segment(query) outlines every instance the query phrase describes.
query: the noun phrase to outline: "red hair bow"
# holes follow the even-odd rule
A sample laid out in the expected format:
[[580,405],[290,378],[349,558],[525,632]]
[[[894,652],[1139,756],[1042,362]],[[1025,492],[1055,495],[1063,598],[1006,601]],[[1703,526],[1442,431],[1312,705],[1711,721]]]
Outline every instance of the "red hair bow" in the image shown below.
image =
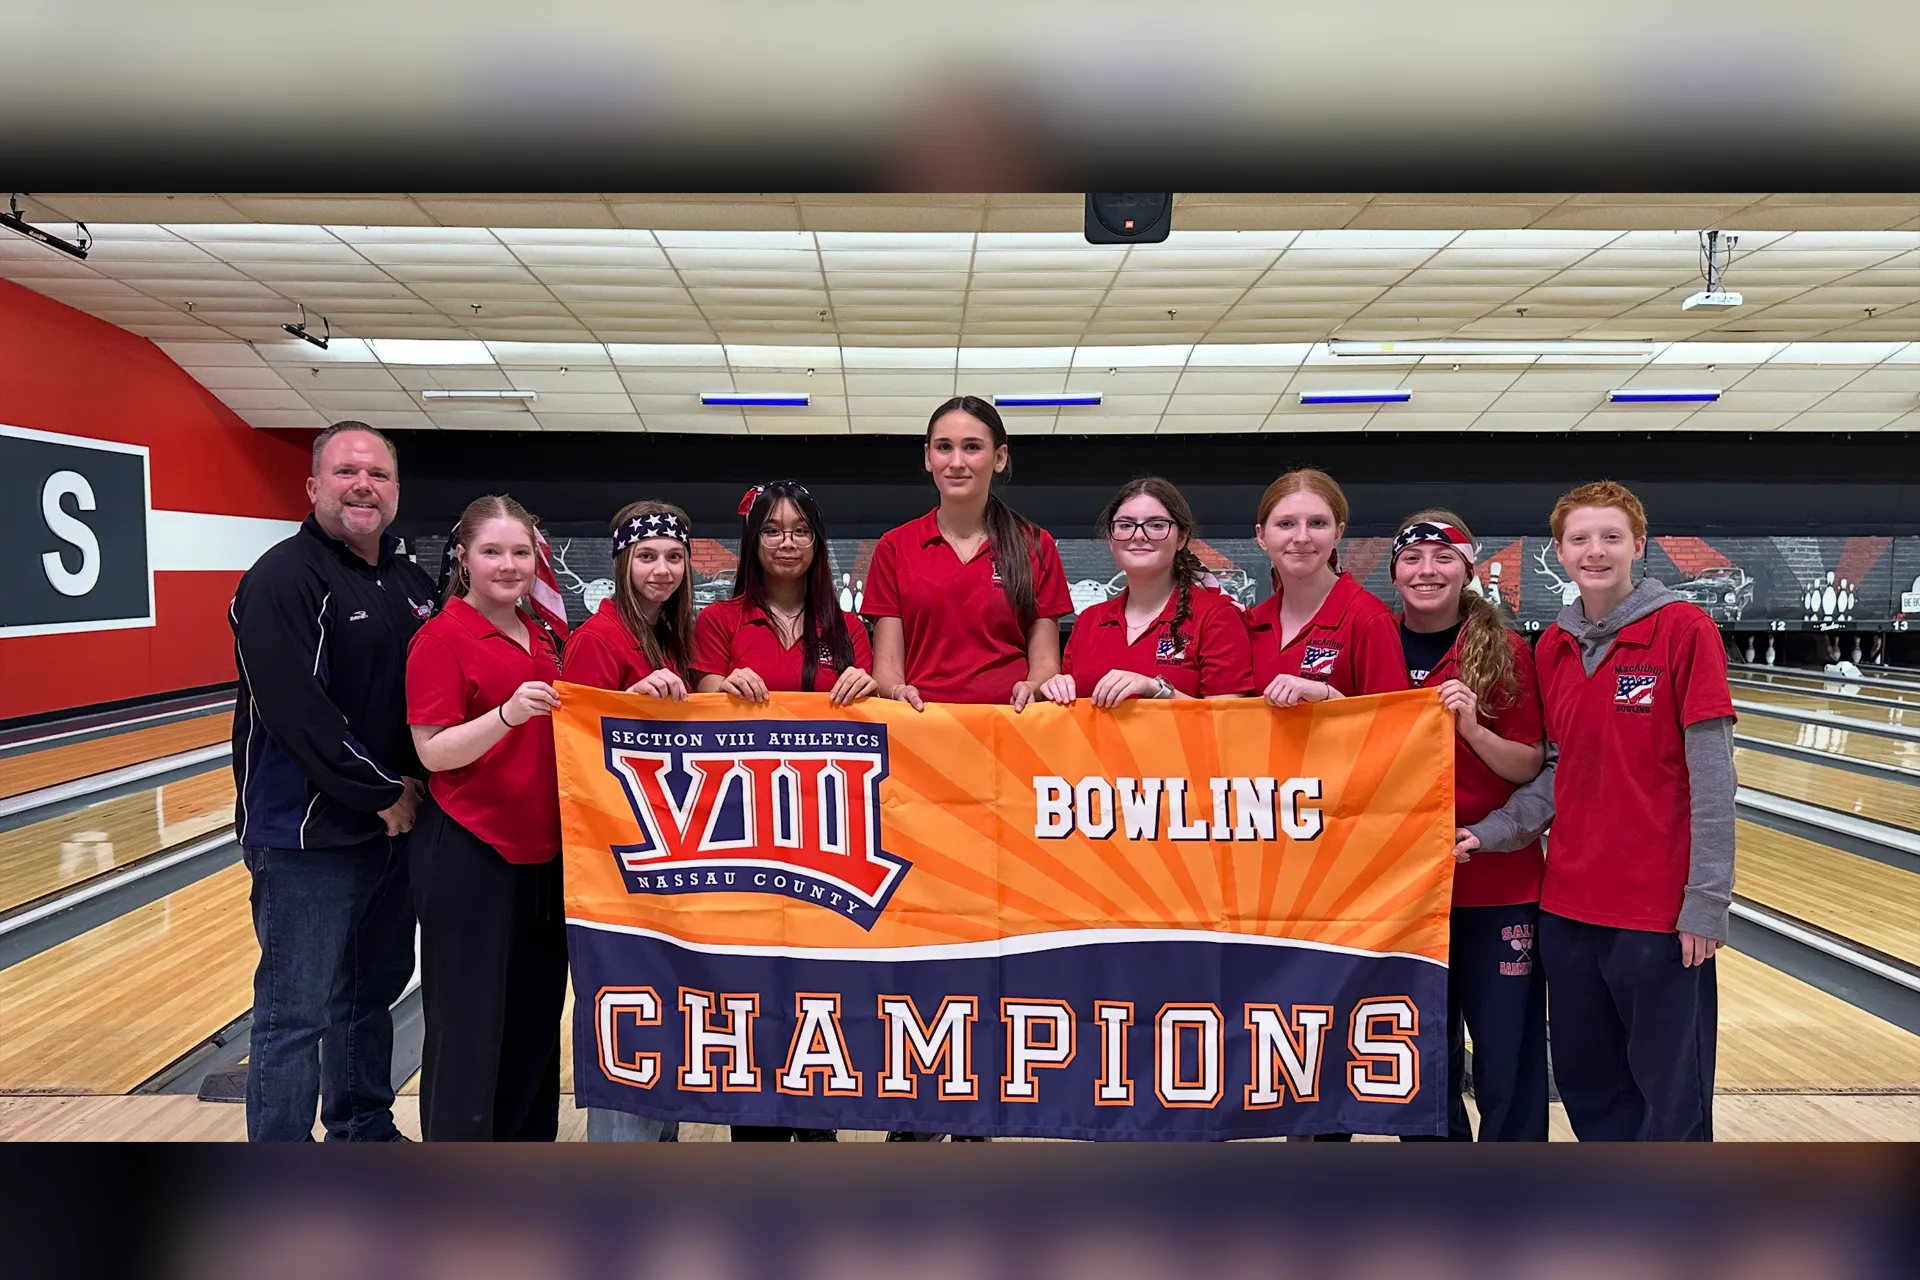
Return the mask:
[[744,495],[739,505],[737,514],[743,517],[747,516],[756,500],[764,493],[766,486],[762,484],[753,487]]

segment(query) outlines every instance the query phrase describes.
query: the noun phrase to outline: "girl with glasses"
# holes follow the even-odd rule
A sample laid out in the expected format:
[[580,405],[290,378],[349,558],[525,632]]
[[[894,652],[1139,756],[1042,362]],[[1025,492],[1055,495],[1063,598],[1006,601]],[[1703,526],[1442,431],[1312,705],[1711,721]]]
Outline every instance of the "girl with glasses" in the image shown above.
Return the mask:
[[1206,570],[1189,546],[1197,529],[1188,504],[1174,485],[1159,477],[1143,477],[1123,486],[1104,509],[1098,525],[1128,583],[1119,596],[1092,606],[1078,616],[1066,646],[1062,672],[1043,683],[1040,695],[1063,705],[1087,695],[1095,706],[1110,709],[1131,698],[1175,699],[1246,695],[1254,691],[1249,631],[1238,605],[1223,593],[1205,585]]
[[733,596],[703,608],[694,626],[693,664],[697,692],[726,692],[752,702],[766,702],[770,692],[828,692],[836,706],[869,696],[874,690],[871,650],[865,626],[838,606],[826,547],[827,531],[819,505],[807,489],[796,481],[784,480],[750,489],[739,506],[743,527]]

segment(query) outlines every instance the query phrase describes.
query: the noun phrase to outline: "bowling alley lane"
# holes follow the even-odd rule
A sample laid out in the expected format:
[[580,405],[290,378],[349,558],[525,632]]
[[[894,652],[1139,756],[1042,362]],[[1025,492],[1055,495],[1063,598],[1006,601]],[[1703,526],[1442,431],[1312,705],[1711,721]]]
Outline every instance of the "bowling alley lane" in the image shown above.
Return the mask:
[[1868,680],[1850,681],[1843,677],[1773,671],[1765,672],[1735,670],[1732,674],[1736,689],[1745,688],[1745,684],[1761,684],[1781,691],[1811,695],[1842,694],[1874,698],[1920,708],[1920,689],[1876,683]]
[[248,903],[250,881],[244,866],[236,864],[0,971],[0,1093],[127,1094],[250,1008],[252,974],[258,958]]
[[147,761],[229,741],[232,734],[232,713],[225,710],[188,720],[132,730],[90,740],[47,747],[0,759],[0,799],[6,798]]
[[1735,750],[1735,766],[1740,786],[1912,830],[1920,830],[1920,786],[1912,782],[1879,778],[1741,746]]
[[1731,693],[1737,702],[1761,703],[1805,712],[1820,711],[1857,720],[1879,724],[1920,726],[1920,715],[1909,716],[1908,711],[1897,705],[1877,705],[1852,698],[1800,692],[1782,688],[1762,688],[1749,685],[1733,685]]
[[1739,717],[1735,730],[1736,735],[1789,745],[1841,757],[1878,764],[1920,769],[1920,740],[1911,740],[1868,732],[1795,721],[1744,711]]
[[[1920,1092],[1920,1037],[1729,947],[1717,957],[1720,1009],[1716,1088],[1721,1098],[1740,1093],[1861,1093],[1908,1094]],[[1810,1132],[1795,1137],[1828,1136]]]
[[1738,896],[1915,965],[1920,965],[1920,875],[1745,820],[1737,822],[1737,854],[1734,890]]
[[105,801],[0,834],[0,911],[6,911],[232,825],[234,808],[233,773],[223,765],[175,782]]

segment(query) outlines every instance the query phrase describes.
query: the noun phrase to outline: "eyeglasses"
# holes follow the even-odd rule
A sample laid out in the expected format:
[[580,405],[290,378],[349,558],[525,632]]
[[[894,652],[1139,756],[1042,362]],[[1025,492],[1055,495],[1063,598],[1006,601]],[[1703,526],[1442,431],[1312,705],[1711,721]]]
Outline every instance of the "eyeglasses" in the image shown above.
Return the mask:
[[1108,525],[1108,535],[1114,540],[1127,541],[1143,533],[1151,541],[1163,541],[1170,537],[1176,528],[1175,522],[1166,518],[1151,518],[1144,521],[1125,519],[1115,519]]
[[789,529],[785,529],[763,524],[759,532],[759,539],[764,545],[775,546],[789,537],[796,546],[811,546],[814,540],[812,529],[805,525]]

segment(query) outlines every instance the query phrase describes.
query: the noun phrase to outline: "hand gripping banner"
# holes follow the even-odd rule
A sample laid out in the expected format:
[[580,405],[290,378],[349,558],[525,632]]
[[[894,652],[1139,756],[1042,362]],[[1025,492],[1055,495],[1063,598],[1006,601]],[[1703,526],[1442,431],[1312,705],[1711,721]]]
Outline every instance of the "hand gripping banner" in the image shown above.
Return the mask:
[[563,684],[557,723],[578,1103],[688,1121],[1065,1138],[1195,1140],[1319,1133],[1443,1134],[1446,1114],[1446,974],[1453,824],[1453,723],[1429,690],[1275,710],[1259,700],[1131,701],[1119,709],[929,705],[923,713],[880,698],[833,709],[824,695],[778,694],[762,707],[711,694],[677,704]]

